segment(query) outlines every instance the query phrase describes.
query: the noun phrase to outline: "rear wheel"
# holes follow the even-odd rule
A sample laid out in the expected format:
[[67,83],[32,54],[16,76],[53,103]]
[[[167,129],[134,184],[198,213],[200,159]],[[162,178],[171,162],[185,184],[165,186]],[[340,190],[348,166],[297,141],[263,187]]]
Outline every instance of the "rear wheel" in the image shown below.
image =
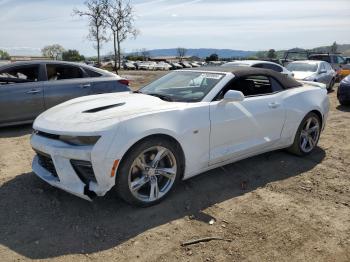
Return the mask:
[[178,146],[174,143],[166,139],[160,138],[151,138],[136,144],[125,156],[117,175],[117,180],[116,182],[118,195],[128,203],[140,206],[150,206],[158,203],[167,196],[179,181],[183,171],[182,165],[181,152]]
[[296,134],[293,145],[288,149],[290,152],[300,156],[303,156],[311,153],[317,145],[320,136],[321,128],[321,121],[318,115],[312,112],[307,114],[301,123]]

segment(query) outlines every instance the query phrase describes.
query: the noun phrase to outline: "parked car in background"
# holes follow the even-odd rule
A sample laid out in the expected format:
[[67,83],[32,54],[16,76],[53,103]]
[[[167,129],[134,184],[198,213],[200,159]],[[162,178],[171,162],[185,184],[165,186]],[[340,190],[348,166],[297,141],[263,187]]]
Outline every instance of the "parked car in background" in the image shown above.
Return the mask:
[[99,68],[99,64],[98,66],[97,62],[93,61],[85,61],[85,63],[86,65],[94,67]]
[[178,63],[184,67],[182,68],[192,68],[191,64],[188,62],[185,61]]
[[171,63],[169,64],[173,67],[170,68],[171,70],[182,69],[184,68],[181,64],[177,63]]
[[197,68],[202,66],[196,62],[191,62],[190,64],[193,68]]
[[345,61],[344,57],[339,54],[332,54],[324,53],[326,54],[321,53],[323,54],[310,54],[308,59],[311,60],[325,61],[326,62],[330,64],[336,73],[336,81],[340,80],[341,78],[341,71],[343,66],[347,64],[346,59]]
[[139,63],[138,64],[138,69],[141,70],[155,70],[156,63],[154,62],[141,62]]
[[103,196],[112,188],[126,201],[134,205],[147,206],[156,204],[165,198],[179,182],[214,168],[265,152],[285,148],[296,155],[303,156],[313,153],[326,122],[329,109],[329,100],[326,90],[311,83],[300,83],[293,79],[271,70],[247,67],[241,68],[208,67],[196,69],[174,71],[133,93],[109,94],[75,99],[50,109],[39,116],[33,124],[34,133],[31,138],[31,146],[37,152],[32,165],[34,173],[49,184],[88,200],[96,196]]
[[268,61],[258,60],[243,60],[239,61],[229,62],[222,65],[222,67],[250,67],[259,68],[270,69],[274,71],[279,72],[288,76],[293,77],[293,73],[288,70],[284,67],[276,63]]
[[337,91],[337,97],[341,105],[350,105],[350,75],[349,75],[341,81]]
[[123,68],[126,70],[136,70],[136,66],[132,63],[130,62],[126,62],[123,64]]
[[154,68],[156,70],[164,70],[162,71],[166,70],[170,70],[171,67],[168,63],[164,62],[160,62],[156,64]]
[[82,64],[66,62],[52,61],[30,61],[26,62],[18,62],[5,65],[0,67],[0,126],[28,123],[32,122],[41,112],[58,104],[77,97],[105,93],[129,91],[128,81],[115,74],[106,71]]
[[346,64],[342,66],[339,73],[340,77],[340,79],[342,79],[349,75],[350,75],[350,64]]
[[329,63],[322,61],[305,60],[303,61],[298,61],[292,62],[287,65],[287,69],[293,73],[295,79],[305,81],[310,81],[317,82],[325,84],[328,90],[332,90],[336,80],[336,72],[334,71]]

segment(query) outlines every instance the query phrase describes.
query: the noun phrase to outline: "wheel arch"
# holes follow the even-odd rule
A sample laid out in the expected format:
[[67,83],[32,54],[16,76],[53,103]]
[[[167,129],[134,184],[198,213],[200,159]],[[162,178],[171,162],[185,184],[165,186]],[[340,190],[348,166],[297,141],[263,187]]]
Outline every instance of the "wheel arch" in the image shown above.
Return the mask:
[[116,172],[116,179],[118,176],[118,171],[123,163],[123,162],[130,151],[136,146],[146,140],[151,139],[157,138],[161,138],[169,140],[173,143],[178,147],[180,153],[181,167],[181,178],[183,178],[185,169],[186,160],[183,148],[178,140],[172,136],[168,134],[160,133],[155,133],[153,134],[147,135],[133,143],[125,152],[120,160],[118,167],[115,172]]
[[305,116],[309,114],[310,113],[314,113],[319,117],[321,124],[320,122],[321,126],[322,129],[323,125],[323,117],[322,113],[318,110],[313,110],[309,112],[308,112]]

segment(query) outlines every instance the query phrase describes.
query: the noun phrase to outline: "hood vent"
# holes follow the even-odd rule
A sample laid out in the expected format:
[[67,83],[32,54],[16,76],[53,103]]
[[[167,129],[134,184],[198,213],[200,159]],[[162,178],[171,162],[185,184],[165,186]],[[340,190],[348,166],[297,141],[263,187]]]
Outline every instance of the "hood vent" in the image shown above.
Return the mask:
[[122,103],[114,104],[106,106],[100,107],[95,108],[84,111],[82,112],[85,113],[95,113],[109,109],[125,105],[125,102]]

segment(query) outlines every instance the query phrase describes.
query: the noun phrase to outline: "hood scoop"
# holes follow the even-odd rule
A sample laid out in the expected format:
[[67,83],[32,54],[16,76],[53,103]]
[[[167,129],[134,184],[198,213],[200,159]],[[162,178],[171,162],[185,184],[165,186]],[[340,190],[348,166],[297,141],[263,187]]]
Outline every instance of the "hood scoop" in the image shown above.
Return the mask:
[[114,104],[106,106],[99,107],[91,109],[84,111],[82,112],[85,113],[95,113],[109,109],[125,105],[125,102],[122,103]]

